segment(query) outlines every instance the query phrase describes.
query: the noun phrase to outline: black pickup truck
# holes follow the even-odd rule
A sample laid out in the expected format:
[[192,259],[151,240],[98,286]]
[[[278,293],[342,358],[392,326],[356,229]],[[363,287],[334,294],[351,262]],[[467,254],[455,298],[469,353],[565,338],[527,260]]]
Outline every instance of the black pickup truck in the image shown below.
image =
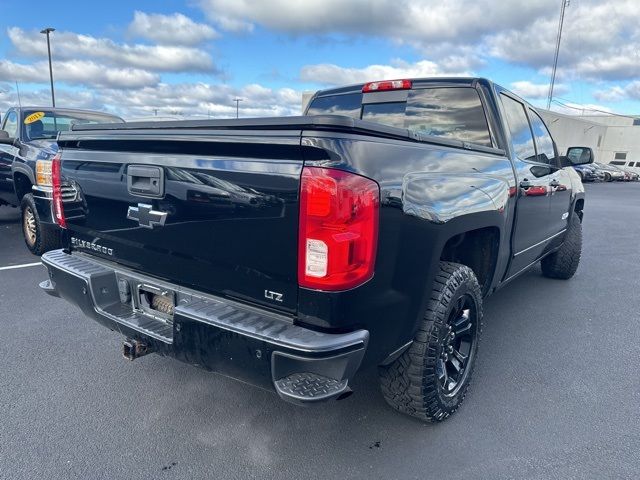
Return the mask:
[[5,205],[21,208],[23,233],[26,245],[31,252],[38,255],[55,248],[60,248],[60,240],[59,229],[52,217],[51,196],[51,160],[58,149],[56,141],[58,132],[68,130],[73,124],[123,122],[121,118],[115,116],[92,111],[62,108],[38,107],[17,107],[8,109],[3,119],[0,134],[0,206]]
[[50,278],[40,285],[47,293],[66,299],[101,324],[124,335],[124,356],[132,360],[151,351],[274,389],[285,400],[302,404],[349,396],[351,378],[364,367],[378,367],[383,396],[393,408],[424,420],[443,421],[462,403],[474,367],[482,324],[483,299],[541,260],[545,276],[566,279],[574,275],[580,258],[584,189],[571,165],[591,162],[592,150],[575,146],[568,156],[560,156],[544,122],[528,103],[490,81],[477,78],[378,81],[318,92],[303,117],[76,126],[60,135],[52,175],[55,216],[65,232],[65,248],[42,256]]

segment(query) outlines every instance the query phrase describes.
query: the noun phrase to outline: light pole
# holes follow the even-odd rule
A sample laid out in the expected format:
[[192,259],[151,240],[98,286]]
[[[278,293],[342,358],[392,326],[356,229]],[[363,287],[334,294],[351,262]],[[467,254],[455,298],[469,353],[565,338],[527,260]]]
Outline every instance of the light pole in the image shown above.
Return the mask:
[[564,20],[565,10],[570,4],[570,0],[561,0],[562,2],[559,22],[554,59],[550,84],[549,89],[547,104],[547,109],[550,109],[551,104],[553,97],[553,93],[556,75],[562,33]]
[[239,118],[239,102],[243,100],[240,98],[235,98],[234,100],[236,103],[236,118]]
[[56,30],[50,27],[44,29],[39,33],[45,34],[47,38],[48,59],[49,61],[50,81],[51,89],[52,105],[55,109],[55,100],[54,89],[52,69],[51,53],[50,44],[50,33]]

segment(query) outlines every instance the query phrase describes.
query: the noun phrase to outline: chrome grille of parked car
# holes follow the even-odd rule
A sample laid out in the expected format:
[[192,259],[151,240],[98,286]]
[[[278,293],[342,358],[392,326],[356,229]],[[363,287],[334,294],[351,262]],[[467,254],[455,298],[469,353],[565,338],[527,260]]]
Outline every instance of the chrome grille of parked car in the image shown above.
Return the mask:
[[76,199],[77,195],[77,190],[71,185],[63,185],[61,188],[61,192],[63,201],[72,201]]

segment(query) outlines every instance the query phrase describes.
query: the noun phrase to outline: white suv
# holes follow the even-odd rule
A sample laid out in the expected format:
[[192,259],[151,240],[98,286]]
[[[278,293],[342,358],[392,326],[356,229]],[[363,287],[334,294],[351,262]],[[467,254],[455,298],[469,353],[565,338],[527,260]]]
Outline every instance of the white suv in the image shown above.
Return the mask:
[[640,174],[640,161],[617,160],[613,160],[609,162],[609,163],[620,168]]

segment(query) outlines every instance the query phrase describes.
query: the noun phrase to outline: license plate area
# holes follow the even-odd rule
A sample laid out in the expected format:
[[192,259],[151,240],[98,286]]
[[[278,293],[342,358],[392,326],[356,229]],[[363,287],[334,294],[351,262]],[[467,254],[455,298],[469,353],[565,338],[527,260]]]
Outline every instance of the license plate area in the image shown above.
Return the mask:
[[175,310],[175,292],[144,283],[137,283],[135,290],[135,308],[141,313],[154,319],[168,324],[172,324]]

